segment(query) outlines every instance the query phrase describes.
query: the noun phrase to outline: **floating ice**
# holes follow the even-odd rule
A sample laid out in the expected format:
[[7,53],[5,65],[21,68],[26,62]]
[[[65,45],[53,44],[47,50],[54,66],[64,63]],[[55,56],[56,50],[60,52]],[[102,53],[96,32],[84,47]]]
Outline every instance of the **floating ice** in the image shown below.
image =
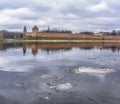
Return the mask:
[[51,88],[52,90],[53,88],[60,91],[65,91],[71,89],[73,86],[69,83],[63,83],[65,84],[61,84],[54,86],[53,85],[49,87]]
[[74,72],[77,74],[87,73],[88,74],[100,74],[111,73],[115,71],[112,69],[99,69],[98,67],[98,69],[90,67],[81,67],[77,69],[74,69]]
[[65,91],[71,89],[73,86],[69,83],[64,83],[66,84],[61,84],[56,86],[56,90]]
[[44,78],[42,79],[47,78],[51,76],[49,74],[45,74],[40,77],[42,78]]
[[49,100],[50,98],[47,96],[44,97],[45,100]]
[[6,67],[6,66],[0,69],[0,71],[9,72],[20,72],[18,73],[22,72],[20,73],[30,72],[31,71],[31,67],[33,66],[29,66],[25,65],[27,66],[19,66],[21,67],[15,66],[10,66]]
[[59,76],[53,75],[45,74],[40,77],[43,79],[44,79],[48,78],[54,80],[55,81],[63,79],[58,77]]

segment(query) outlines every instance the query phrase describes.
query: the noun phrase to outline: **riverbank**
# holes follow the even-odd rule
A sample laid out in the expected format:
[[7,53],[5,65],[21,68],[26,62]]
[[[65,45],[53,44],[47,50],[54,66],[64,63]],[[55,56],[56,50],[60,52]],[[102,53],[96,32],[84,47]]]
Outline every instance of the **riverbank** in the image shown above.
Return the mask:
[[66,43],[70,42],[71,43],[75,43],[88,42],[120,42],[120,40],[85,40],[87,39],[83,40],[84,39],[80,40],[25,40],[19,39],[21,40],[13,39],[7,39],[3,41],[7,43],[16,42],[40,42],[53,43]]

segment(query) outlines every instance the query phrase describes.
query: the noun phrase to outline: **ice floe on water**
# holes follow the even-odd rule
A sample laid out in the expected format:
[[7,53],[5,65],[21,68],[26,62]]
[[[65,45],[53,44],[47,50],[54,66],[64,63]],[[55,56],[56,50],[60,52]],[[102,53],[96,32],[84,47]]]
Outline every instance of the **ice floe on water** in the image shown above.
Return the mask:
[[103,69],[99,68],[85,67],[79,67],[78,69],[74,69],[74,72],[77,74],[84,74],[82,73],[91,74],[103,74],[115,72],[115,70],[111,69]]
[[74,87],[69,83],[63,83],[65,84],[61,84],[54,86],[50,86],[50,88],[52,88],[53,90],[53,88],[57,90],[58,91],[64,91],[69,90]]
[[[56,85],[55,83],[55,85],[52,83],[45,83],[50,87],[48,88],[53,89],[57,91],[66,91],[72,88],[74,87],[69,83],[65,83]],[[59,81],[63,79],[58,77],[59,76],[53,75],[45,74],[40,77],[43,79],[47,79],[48,81],[48,79],[52,81],[52,82],[55,81]]]
[[55,81],[60,80],[62,80],[62,78],[61,78],[56,75],[53,75],[45,74],[40,77],[43,79],[51,79]]
[[56,90],[65,91],[70,89],[74,87],[69,83],[64,83],[66,84],[60,84],[56,86]]
[[5,66],[2,68],[0,68],[0,71],[9,72],[17,72],[21,73],[19,72],[23,73],[32,71],[32,67],[34,66],[30,65],[27,65],[23,66],[25,65],[21,66],[13,66],[15,65],[11,66],[13,65],[9,66],[5,65],[7,66]]
[[41,76],[42,79],[47,78],[51,77],[50,76],[49,74],[45,74]]

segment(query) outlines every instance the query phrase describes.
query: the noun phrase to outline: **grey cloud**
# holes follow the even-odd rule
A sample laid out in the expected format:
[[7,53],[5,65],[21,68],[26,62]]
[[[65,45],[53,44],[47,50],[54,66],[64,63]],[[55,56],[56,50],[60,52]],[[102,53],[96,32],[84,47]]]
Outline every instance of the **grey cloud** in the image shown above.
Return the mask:
[[[8,0],[0,1],[0,2],[0,11],[2,12],[1,17],[0,26],[3,30],[3,28],[10,30],[8,29],[18,29],[20,30],[22,26],[27,25],[29,30],[30,28],[36,24],[37,25],[42,28],[49,26],[54,28],[71,29],[75,32],[78,32],[86,30],[92,30],[90,31],[97,30],[109,30],[114,28],[118,28],[120,27],[119,18],[120,18],[119,9],[120,9],[119,0],[114,1],[112,0],[87,0],[38,0],[19,0],[21,1],[15,0],[10,1]],[[94,7],[97,8],[97,5],[99,6],[100,2],[101,4],[102,2],[104,7],[98,7],[99,8],[103,9],[98,11],[96,9],[95,12],[94,13],[94,8],[91,10],[90,8]],[[5,11],[6,9],[15,11],[13,12],[15,13],[5,13]],[[26,12],[28,12],[29,13],[22,12],[18,10],[22,8],[26,8]],[[7,20],[7,21],[11,21],[9,23],[3,22]],[[104,19],[99,19],[102,18]],[[105,7],[105,11],[104,9]],[[108,21],[107,19],[108,17]]]

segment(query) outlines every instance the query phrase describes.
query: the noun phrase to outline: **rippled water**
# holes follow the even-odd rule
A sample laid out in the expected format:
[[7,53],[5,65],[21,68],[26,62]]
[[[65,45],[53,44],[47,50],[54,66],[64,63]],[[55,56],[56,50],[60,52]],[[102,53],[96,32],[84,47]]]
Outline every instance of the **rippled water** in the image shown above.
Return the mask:
[[27,44],[29,43],[10,43],[8,44],[0,44],[0,104],[119,104],[120,102],[120,54],[119,50],[120,48],[120,44],[114,43],[115,44],[109,43],[96,43],[92,44],[86,43],[88,44],[82,43],[78,44],[63,43],[59,44],[33,43]]

